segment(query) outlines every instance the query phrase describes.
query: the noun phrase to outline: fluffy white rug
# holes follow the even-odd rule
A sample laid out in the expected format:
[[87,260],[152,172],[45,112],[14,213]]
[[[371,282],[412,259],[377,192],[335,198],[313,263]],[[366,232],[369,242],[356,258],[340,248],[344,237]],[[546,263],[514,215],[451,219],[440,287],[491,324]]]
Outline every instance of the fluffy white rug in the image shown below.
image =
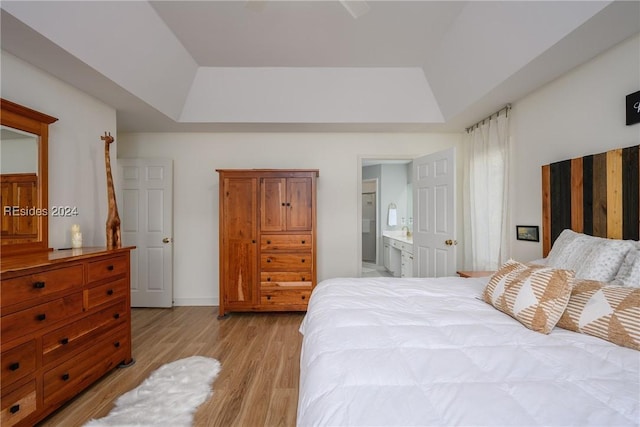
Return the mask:
[[115,402],[115,406],[107,416],[103,418],[89,421],[84,427],[117,426],[121,427],[168,426],[174,427],[181,426],[191,426],[197,407],[212,395],[211,385],[221,368],[220,363],[215,359],[198,356],[193,356],[166,364],[155,371],[138,387],[120,396]]

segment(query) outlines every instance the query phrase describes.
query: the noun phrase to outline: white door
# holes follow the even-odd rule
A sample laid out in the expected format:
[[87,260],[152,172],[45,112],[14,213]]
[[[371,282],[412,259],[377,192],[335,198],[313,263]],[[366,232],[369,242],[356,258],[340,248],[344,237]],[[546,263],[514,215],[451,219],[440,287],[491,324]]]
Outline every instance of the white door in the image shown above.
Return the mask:
[[456,164],[455,147],[446,150],[415,159],[413,163],[413,211],[414,219],[413,236],[414,252],[413,273],[415,277],[431,277],[454,276],[456,269],[456,178]]
[[118,159],[119,181],[121,185],[121,229],[123,245],[134,245],[138,248],[131,253],[131,306],[136,307],[171,307],[173,303],[172,265],[173,257],[172,218],[172,159]]

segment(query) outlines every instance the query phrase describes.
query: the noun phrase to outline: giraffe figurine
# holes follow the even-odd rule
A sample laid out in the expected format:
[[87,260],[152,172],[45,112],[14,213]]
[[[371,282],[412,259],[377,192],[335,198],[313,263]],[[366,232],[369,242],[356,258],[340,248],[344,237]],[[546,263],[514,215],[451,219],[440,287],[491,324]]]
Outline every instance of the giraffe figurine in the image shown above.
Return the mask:
[[105,135],[100,138],[105,142],[105,157],[107,186],[108,208],[108,214],[106,224],[106,233],[107,249],[121,248],[121,233],[120,229],[121,221],[118,213],[114,186],[111,169],[110,159],[109,146],[114,140],[110,133],[105,132]]

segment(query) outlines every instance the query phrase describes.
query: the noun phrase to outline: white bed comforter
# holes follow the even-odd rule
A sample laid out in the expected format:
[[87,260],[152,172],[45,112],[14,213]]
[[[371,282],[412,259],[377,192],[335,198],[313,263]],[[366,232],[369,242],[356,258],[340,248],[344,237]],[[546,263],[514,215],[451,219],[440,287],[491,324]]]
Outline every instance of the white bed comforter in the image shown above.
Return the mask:
[[299,426],[385,426],[389,425],[546,426],[626,426],[640,424],[640,352],[615,345],[600,339],[556,328],[548,336],[534,332],[479,299],[486,280],[451,278],[429,279],[368,279],[332,279],[320,283],[313,292],[307,312],[300,329],[304,336],[301,358],[300,389],[297,420]]

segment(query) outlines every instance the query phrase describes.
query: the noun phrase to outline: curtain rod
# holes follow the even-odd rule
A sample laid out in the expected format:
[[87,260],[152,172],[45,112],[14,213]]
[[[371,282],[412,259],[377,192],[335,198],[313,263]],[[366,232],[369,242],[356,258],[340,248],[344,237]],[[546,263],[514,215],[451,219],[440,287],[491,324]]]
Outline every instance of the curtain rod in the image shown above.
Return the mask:
[[511,104],[508,104],[504,106],[504,107],[497,111],[484,118],[476,123],[470,126],[465,129],[467,133],[471,132],[473,129],[478,127],[486,121],[491,119],[494,116],[499,116],[499,114],[503,111],[505,111],[505,113],[508,117],[508,113],[511,108]]

